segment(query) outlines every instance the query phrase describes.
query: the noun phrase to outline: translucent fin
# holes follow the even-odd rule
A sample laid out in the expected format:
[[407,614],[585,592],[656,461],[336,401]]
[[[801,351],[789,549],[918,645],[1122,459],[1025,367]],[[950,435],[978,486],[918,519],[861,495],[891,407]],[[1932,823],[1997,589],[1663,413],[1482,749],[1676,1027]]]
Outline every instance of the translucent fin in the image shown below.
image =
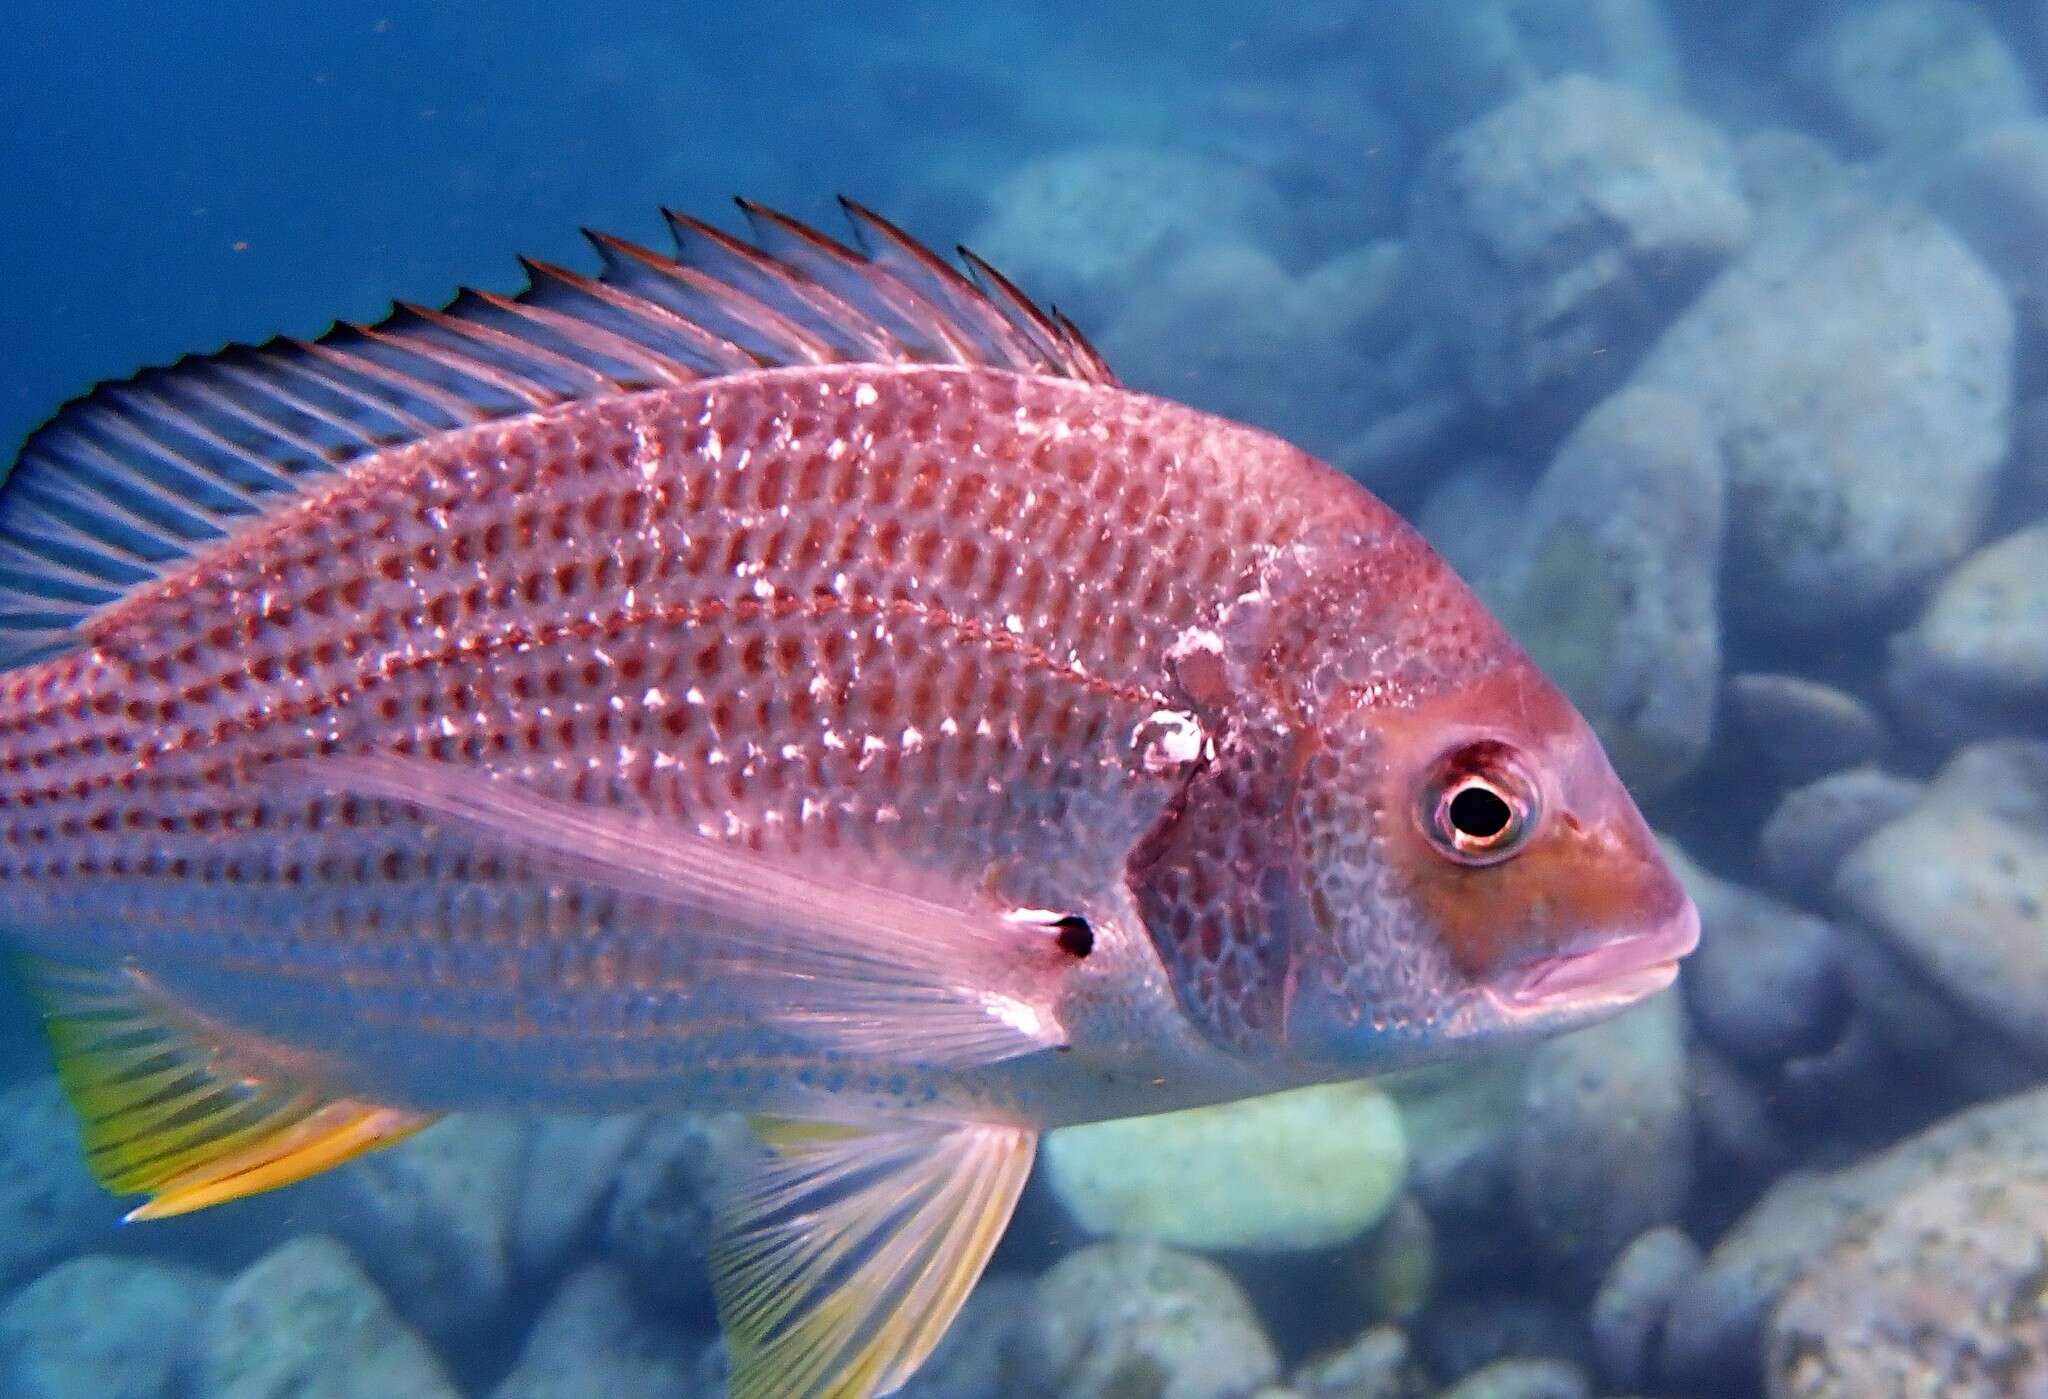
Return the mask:
[[995,1124],[901,1124],[865,1129],[770,1123],[763,1135],[774,1150],[751,1179],[720,1204],[711,1254],[714,1288],[732,1365],[731,1399],[859,1399],[891,1393],[903,1385],[937,1344],[980,1275],[1014,1208],[1035,1154],[1036,1134],[1025,1128]]
[[759,205],[741,204],[758,235],[753,245],[681,215],[668,215],[678,248],[672,258],[593,233],[602,266],[595,278],[529,260],[527,290],[513,298],[466,290],[442,310],[402,305],[376,327],[341,325],[315,343],[280,339],[144,371],[72,403],[29,439],[0,492],[0,667],[62,647],[78,622],[184,557],[227,537],[364,455],[484,421],[580,400],[780,366],[853,362],[983,365],[1109,384],[1115,379],[1070,325],[1039,313],[1006,282],[965,278],[867,209],[846,205],[865,252],[846,246]]
[[128,1215],[131,1220],[171,1216],[290,1184],[409,1135],[435,1118],[332,1094],[288,1051],[242,1036],[176,1005],[132,968],[83,969],[34,960],[23,965],[27,979],[41,1005],[61,1084],[82,1120],[87,1162],[100,1183],[116,1194],[146,1193],[151,1199]]
[[476,829],[481,835],[567,877],[662,900],[700,916],[696,931],[717,958],[719,985],[756,1003],[761,1022],[843,1052],[962,1067],[997,1062],[1067,1043],[1056,1007],[1064,977],[1082,958],[1049,927],[978,906],[954,906],[761,853],[611,808],[560,800],[458,764],[382,756],[339,756],[280,764],[268,779],[400,802]]

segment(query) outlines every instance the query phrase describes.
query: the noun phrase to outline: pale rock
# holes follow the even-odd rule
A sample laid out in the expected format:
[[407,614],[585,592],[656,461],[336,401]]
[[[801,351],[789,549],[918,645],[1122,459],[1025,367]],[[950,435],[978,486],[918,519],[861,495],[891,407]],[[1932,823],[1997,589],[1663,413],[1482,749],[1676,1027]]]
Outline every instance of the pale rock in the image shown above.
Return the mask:
[[1064,1129],[1048,1136],[1044,1150],[1048,1178],[1056,1196],[1081,1225],[1095,1235],[1143,1238],[1186,1248],[1285,1251],[1325,1248],[1356,1238],[1383,1216],[1398,1194],[1407,1160],[1400,1113],[1378,1089],[1363,1083],[1346,1083],[1161,1115]]

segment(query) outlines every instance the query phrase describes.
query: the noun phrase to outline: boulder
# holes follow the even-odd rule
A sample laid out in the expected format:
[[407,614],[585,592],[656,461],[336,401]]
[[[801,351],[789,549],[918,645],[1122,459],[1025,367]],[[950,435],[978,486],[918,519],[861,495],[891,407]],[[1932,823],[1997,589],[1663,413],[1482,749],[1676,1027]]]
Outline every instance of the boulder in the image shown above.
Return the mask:
[[221,1282],[208,1274],[169,1263],[88,1254],[55,1267],[9,1298],[0,1310],[0,1393],[31,1399],[169,1399],[182,1393],[192,1357],[192,1336],[220,1290]]
[[1685,1393],[1747,1393],[1761,1386],[1763,1375],[1763,1345],[1767,1317],[1811,1262],[1866,1227],[1890,1201],[1931,1180],[1992,1164],[2022,1169],[2048,1158],[2048,1089],[2036,1089],[1970,1108],[1883,1152],[1834,1173],[1797,1172],[1781,1179],[1713,1246],[1702,1269],[1677,1291],[1665,1326],[1658,1369],[1662,1386]]
[[1872,832],[1911,808],[1924,794],[1925,784],[1866,765],[1830,774],[1785,792],[1760,830],[1757,838],[1759,859],[1782,894],[1815,902],[1827,896],[1841,861]]
[[1693,1186],[1693,1127],[1679,997],[1669,991],[1613,1019],[1548,1042],[1532,1057],[1514,1137],[1514,1195],[1526,1229],[1547,1256],[1587,1282],[1597,1279],[1618,1252],[1643,1230],[1678,1219]]
[[402,1321],[345,1247],[330,1238],[309,1234],[282,1245],[230,1281],[199,1328],[198,1399],[461,1399],[461,1393],[427,1343]]
[[1838,894],[1857,916],[1945,994],[2011,1042],[2048,1063],[2048,744],[2013,740],[1978,744],[1960,751],[1942,769],[1919,804],[1866,839],[1845,861],[1836,879]]
[[1720,666],[1719,573],[1724,518],[1720,462],[1696,408],[1682,396],[1656,390],[1625,389],[1600,404],[1569,437],[1521,510],[1521,523],[1475,580],[1480,593],[1512,633],[1587,716],[1622,775],[1634,786],[1653,790],[1682,776],[1698,762],[1712,737]]
[[1792,67],[1805,86],[1832,109],[1850,133],[1871,146],[1915,151],[1940,148],[1981,129],[2027,117],[2035,109],[2031,87],[2023,67],[1982,7],[1963,0],[1876,0],[1872,3],[1843,6],[1794,51]]
[[1112,1399],[1141,1394],[1151,1399],[1240,1399],[1278,1377],[1279,1359],[1245,1296],[1228,1274],[1205,1260],[1144,1241],[1121,1241],[1088,1246],[1062,1260],[1036,1282],[1028,1312],[1013,1342],[1010,1392],[1017,1399]]
[[2048,734],[2048,577],[2048,522],[2018,531],[1972,555],[1939,585],[1912,627],[1892,640],[1887,681],[1894,702],[1921,730],[1946,743],[2012,733]]
[[1366,1083],[1345,1083],[1173,1113],[1064,1129],[1048,1136],[1043,1151],[1052,1191],[1079,1223],[1093,1234],[1150,1239],[1180,1247],[1287,1251],[1324,1248],[1356,1238],[1380,1220],[1397,1197],[1407,1159],[1400,1113],[1379,1090]]
[[1415,189],[1409,239],[1412,281],[1418,302],[1444,324],[1471,393],[1481,405],[1565,425],[1624,377],[1645,346],[1747,239],[1751,222],[1729,145],[1718,132],[1683,110],[1582,74],[1537,86],[1447,138],[1426,156]]
[[1884,1204],[1860,1229],[1808,1263],[1775,1310],[1766,1334],[1766,1367],[1772,1399],[1858,1399],[1879,1395],[1938,1395],[1946,1399],[2037,1399],[2048,1394],[2048,1307],[2043,1285],[2048,1266],[2048,1158],[2021,1169],[2010,1162],[1979,1166],[1925,1181]]
[[1645,358],[1635,381],[1694,400],[1726,470],[1729,530],[1721,587],[1731,613],[1753,628],[1782,635],[1832,631],[1906,607],[1972,544],[1986,515],[2008,447],[2014,316],[2005,290],[1953,233],[1919,209],[1846,189],[1818,194],[1799,214],[1770,220],[1742,257],[1695,301]]
[[1382,0],[1372,10],[1371,55],[1379,84],[1399,100],[1392,109],[1414,130],[1429,138],[1492,110],[1542,82],[1570,73],[1585,73],[1671,99],[1684,89],[1683,60],[1662,8],[1653,0],[1462,0],[1456,5],[1434,0]]
[[1084,326],[1098,327],[1154,290],[1151,278],[1175,257],[1199,246],[1251,244],[1278,257],[1288,253],[1288,211],[1271,187],[1249,170],[1220,159],[1132,145],[1105,144],[1056,152],[1029,161],[998,182],[990,198],[993,212],[966,243],[1035,299],[1054,301]]
[[670,1399],[692,1393],[702,1341],[648,1313],[621,1272],[607,1263],[588,1265],[567,1279],[531,1327],[514,1369],[492,1392],[492,1399]]

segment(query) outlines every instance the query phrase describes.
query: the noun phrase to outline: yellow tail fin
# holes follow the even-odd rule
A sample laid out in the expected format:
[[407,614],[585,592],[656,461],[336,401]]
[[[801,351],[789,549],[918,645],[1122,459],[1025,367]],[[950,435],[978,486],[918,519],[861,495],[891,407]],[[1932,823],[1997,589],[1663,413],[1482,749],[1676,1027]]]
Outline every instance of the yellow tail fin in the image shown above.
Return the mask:
[[333,1094],[287,1054],[177,1005],[133,968],[86,969],[35,960],[23,968],[41,1007],[61,1083],[82,1120],[87,1162],[101,1184],[114,1193],[150,1195],[129,1220],[171,1216],[289,1184],[409,1135],[435,1117]]

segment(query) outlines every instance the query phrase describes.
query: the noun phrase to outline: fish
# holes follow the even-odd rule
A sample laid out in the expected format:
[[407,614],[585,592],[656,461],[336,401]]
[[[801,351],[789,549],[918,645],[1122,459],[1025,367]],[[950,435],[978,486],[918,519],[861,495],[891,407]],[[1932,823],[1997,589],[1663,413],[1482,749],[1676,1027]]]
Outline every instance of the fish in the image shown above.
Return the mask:
[[591,232],[595,275],[530,260],[519,295],[466,290],[440,309],[402,303],[381,323],[227,349],[102,385],[31,435],[0,492],[0,928],[34,992],[95,1175],[146,1220],[298,1182],[466,1109],[740,1111],[759,1139],[714,1210],[712,1283],[739,1399],[859,1398],[900,1388],[946,1330],[1005,1228],[1044,1131],[1375,1075],[1587,1024],[1670,986],[1699,920],[1585,721],[1415,531],[1357,483],[1270,434],[1123,387],[1080,331],[964,248],[956,265],[857,203],[843,240],[744,200],[745,235],[672,212],[673,252]]

